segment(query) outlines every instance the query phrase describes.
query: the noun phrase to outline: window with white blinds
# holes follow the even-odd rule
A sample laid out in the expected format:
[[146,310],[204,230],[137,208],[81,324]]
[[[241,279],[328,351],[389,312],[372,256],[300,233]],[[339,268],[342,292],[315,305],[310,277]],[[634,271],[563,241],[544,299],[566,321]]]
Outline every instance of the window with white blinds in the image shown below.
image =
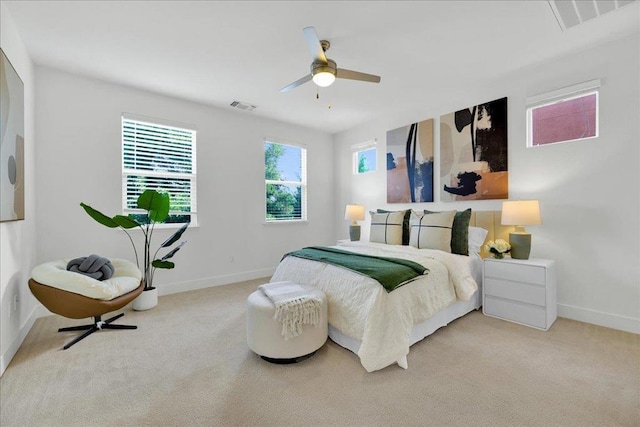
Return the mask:
[[144,217],[145,211],[137,208],[137,199],[144,190],[151,189],[168,193],[170,197],[170,211],[166,223],[184,223],[189,222],[193,225],[197,225],[196,216],[197,211],[196,194],[196,131],[194,130],[133,119],[122,116],[122,125],[123,214]]

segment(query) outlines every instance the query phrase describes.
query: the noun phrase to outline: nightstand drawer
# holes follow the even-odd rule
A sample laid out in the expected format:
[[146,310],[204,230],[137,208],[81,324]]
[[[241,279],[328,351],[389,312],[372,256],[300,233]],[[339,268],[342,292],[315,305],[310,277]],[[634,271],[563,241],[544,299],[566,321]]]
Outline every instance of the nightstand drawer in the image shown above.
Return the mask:
[[535,327],[542,329],[548,329],[546,322],[546,313],[545,309],[532,306],[493,298],[489,296],[485,296],[483,310],[485,314]]
[[530,283],[544,286],[546,272],[545,268],[529,265],[497,261],[489,261],[484,264],[485,272],[484,270],[485,277],[491,277],[513,281]]
[[506,299],[537,305],[543,307],[546,305],[546,296],[545,287],[526,283],[516,282],[508,280],[498,279],[491,277],[485,277],[484,288],[485,295],[490,296],[494,296]]

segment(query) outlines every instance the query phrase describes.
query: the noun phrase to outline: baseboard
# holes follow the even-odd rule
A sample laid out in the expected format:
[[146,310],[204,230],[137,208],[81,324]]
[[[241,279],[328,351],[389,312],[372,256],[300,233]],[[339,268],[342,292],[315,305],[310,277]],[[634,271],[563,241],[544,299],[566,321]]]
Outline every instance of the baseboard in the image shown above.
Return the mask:
[[218,286],[266,277],[271,277],[275,271],[275,268],[271,268],[267,269],[257,270],[221,276],[217,276],[188,282],[176,283],[158,286],[158,295],[160,296],[169,295],[177,293],[202,289],[211,287]]
[[38,311],[38,306],[34,307],[24,324],[19,329],[18,333],[5,353],[0,356],[0,376],[2,376],[23,342],[27,335],[33,326],[37,318],[40,317]]
[[640,319],[606,313],[588,309],[562,304],[557,304],[558,316],[570,319],[584,322],[637,334],[640,334]]

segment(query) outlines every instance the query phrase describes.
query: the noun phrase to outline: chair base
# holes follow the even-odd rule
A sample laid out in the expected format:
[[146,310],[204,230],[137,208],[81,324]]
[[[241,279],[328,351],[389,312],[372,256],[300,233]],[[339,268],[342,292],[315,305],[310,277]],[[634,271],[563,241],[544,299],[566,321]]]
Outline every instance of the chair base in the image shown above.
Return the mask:
[[102,329],[137,329],[138,326],[110,324],[125,314],[121,313],[102,322],[100,315],[94,317],[94,323],[89,325],[85,325],[70,327],[59,328],[58,332],[87,330],[82,334],[67,344],[62,348],[65,350],[69,348],[83,339],[95,332]]
[[307,359],[314,355],[317,351],[314,351],[310,353],[305,355],[293,358],[272,358],[265,356],[260,356],[262,359],[268,362],[275,364],[289,364],[298,363]]

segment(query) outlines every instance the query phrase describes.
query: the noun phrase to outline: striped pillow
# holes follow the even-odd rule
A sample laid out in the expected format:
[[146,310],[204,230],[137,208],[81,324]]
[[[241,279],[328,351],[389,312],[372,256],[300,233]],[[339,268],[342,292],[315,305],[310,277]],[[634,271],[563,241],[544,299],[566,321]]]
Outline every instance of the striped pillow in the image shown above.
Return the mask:
[[456,211],[445,212],[429,214],[420,213],[413,211],[410,220],[410,245],[419,249],[435,249],[451,253],[451,240],[453,223]]
[[[469,235],[468,231],[472,212],[471,208],[465,209],[467,210],[457,212],[454,218],[452,231],[451,252],[455,254],[465,255],[469,255]],[[434,211],[424,210],[424,213],[428,214],[439,213]]]
[[402,235],[404,211],[398,211],[400,212],[379,213],[371,212],[370,241],[394,245],[402,245]]
[[[408,208],[408,210],[401,211],[404,212],[403,224],[402,245],[409,245],[410,229],[409,225],[410,217],[412,210]],[[381,213],[398,212],[396,211],[392,211],[380,209],[377,209],[377,213]]]

